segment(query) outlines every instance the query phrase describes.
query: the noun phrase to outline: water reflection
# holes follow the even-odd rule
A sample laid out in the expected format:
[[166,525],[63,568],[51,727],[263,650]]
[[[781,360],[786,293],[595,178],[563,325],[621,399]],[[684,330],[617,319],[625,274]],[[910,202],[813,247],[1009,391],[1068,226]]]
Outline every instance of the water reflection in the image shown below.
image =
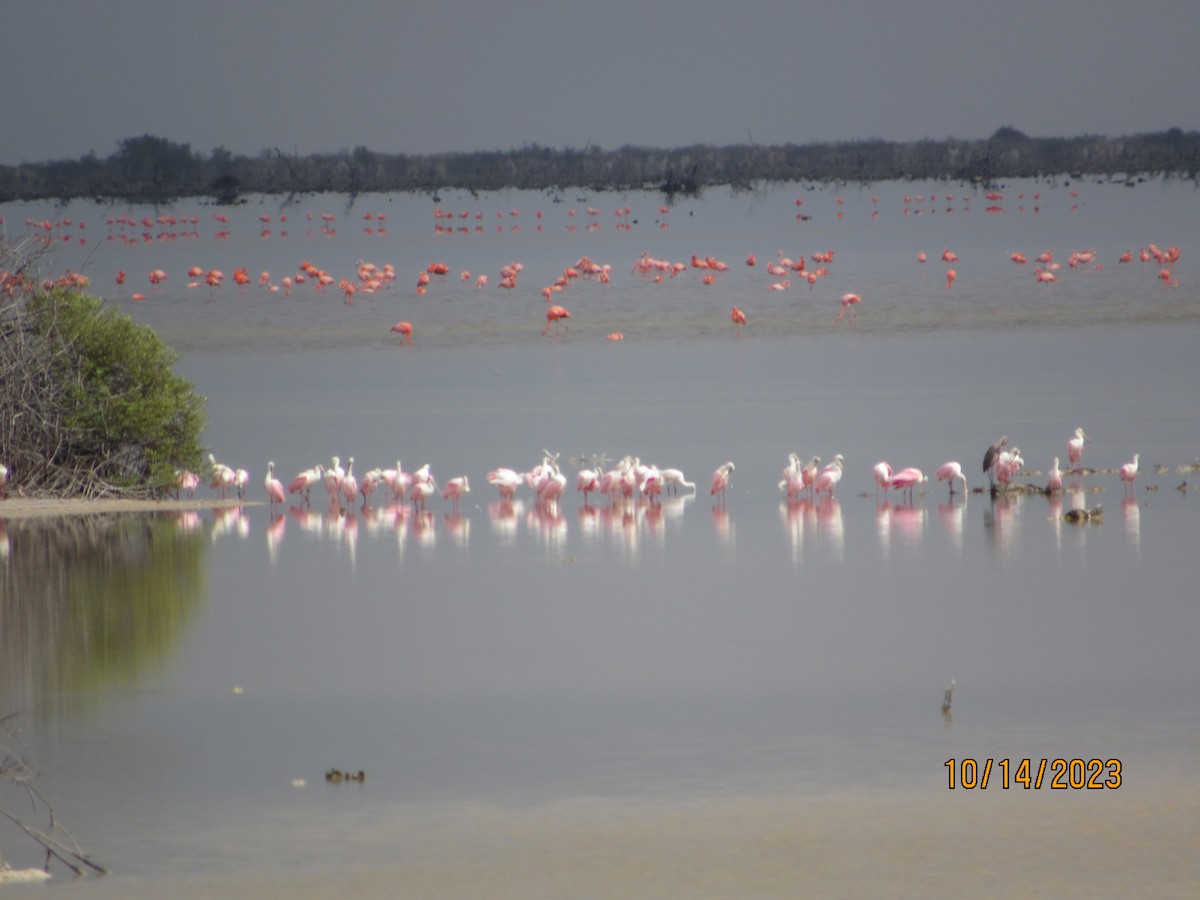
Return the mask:
[[964,493],[959,502],[952,497],[949,501],[938,504],[938,519],[957,555],[961,555],[963,548],[965,517],[967,506],[967,498]]
[[1125,497],[1122,501],[1122,509],[1125,533],[1128,544],[1135,550],[1140,550],[1140,507],[1138,501],[1132,497]]
[[204,535],[190,524],[190,518],[171,515],[91,515],[7,520],[4,524],[6,553],[0,573],[0,708],[44,706],[47,699],[76,694],[98,697],[109,683],[133,681],[163,661],[208,592]]
[[1016,504],[1020,498],[1002,493],[992,498],[990,506],[985,510],[983,520],[989,546],[1001,558],[1008,558],[1016,548],[1019,520],[1016,514]]

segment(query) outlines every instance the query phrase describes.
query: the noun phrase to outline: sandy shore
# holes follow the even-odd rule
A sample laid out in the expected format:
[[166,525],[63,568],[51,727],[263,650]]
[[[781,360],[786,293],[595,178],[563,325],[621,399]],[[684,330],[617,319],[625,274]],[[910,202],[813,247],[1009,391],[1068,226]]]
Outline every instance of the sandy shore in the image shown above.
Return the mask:
[[10,496],[0,501],[0,519],[127,512],[160,512],[217,509],[241,506],[261,505],[262,501],[240,501],[236,499],[222,500],[217,499],[161,500],[118,498],[83,499],[61,498],[29,498],[17,496]]

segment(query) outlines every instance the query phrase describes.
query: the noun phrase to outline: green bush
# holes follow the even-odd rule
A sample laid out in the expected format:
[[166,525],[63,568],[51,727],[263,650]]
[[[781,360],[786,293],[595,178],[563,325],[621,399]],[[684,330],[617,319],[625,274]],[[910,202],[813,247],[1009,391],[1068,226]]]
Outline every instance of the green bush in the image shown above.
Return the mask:
[[203,398],[194,393],[191,383],[172,372],[178,356],[152,330],[75,288],[56,286],[32,290],[0,309],[0,440],[15,482],[30,493],[95,496],[114,494],[159,496],[174,488],[177,468],[198,468],[201,457],[200,437],[204,423]]

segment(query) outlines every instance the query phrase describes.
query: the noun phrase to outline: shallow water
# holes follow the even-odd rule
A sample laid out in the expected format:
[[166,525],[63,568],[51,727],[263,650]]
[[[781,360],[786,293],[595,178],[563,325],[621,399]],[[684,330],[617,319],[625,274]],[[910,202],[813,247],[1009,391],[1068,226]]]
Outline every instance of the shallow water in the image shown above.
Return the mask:
[[[283,477],[336,454],[367,467],[429,463],[440,480],[468,474],[473,486],[458,516],[440,498],[422,515],[403,505],[337,513],[315,497],[313,508],[91,518],[80,524],[4,519],[3,692],[58,815],[112,875],[82,886],[96,895],[309,893],[631,896],[892,892],[955,896],[983,885],[998,893],[1195,892],[1197,816],[1196,471],[1177,471],[1200,457],[1199,308],[1186,266],[1196,238],[1195,194],[1183,186],[1026,184],[1006,187],[1005,213],[986,213],[984,198],[904,204],[912,185],[833,191],[713,195],[657,213],[658,197],[588,198],[576,215],[532,194],[483,197],[485,234],[435,235],[429,200],[369,197],[338,217],[339,235],[259,236],[259,204],[237,211],[229,234],[132,246],[90,234],[92,284],[161,264],[171,275],[162,292],[119,303],[181,350],[180,368],[210,400],[207,439],[219,458],[251,470],[254,502],[269,458]],[[501,506],[482,476],[494,466],[530,468],[546,450],[569,456],[606,452],[680,467],[701,486],[696,496],[617,507],[567,496],[556,514]],[[911,503],[877,499],[870,469],[879,458],[929,471],[955,457],[978,488],[982,450],[1003,431],[1024,452],[1027,482],[1039,483],[1077,425],[1087,429],[1086,474],[1062,498],[958,496],[931,482]],[[183,269],[194,263],[289,272],[304,257],[351,277],[356,258],[396,264],[398,285],[345,306],[338,294],[186,289]],[[1117,790],[947,789],[947,759],[1121,760],[1123,781]],[[775,487],[788,452],[847,460],[833,503],[786,505]],[[583,254],[614,265],[610,284],[569,284],[570,332],[541,339],[542,285]],[[771,293],[763,266],[781,248],[837,250],[829,275],[813,288]],[[1061,270],[1059,283],[1039,286],[1007,253],[1095,248],[1104,269]],[[732,266],[710,286],[691,269],[658,285],[628,272],[641,253],[682,261],[711,253]],[[1183,246],[1176,287],[1163,287],[1154,266],[1116,263],[1117,252],[1152,241]],[[737,465],[725,505],[707,495],[707,474],[727,458]],[[415,272],[444,258],[455,276],[416,295]],[[0,848],[13,864],[39,862],[18,837],[0,830]],[[518,291],[495,288],[498,266],[517,258],[526,265]],[[845,290],[863,295],[854,327],[832,323]],[[1130,498],[1113,470],[1137,452],[1143,471]],[[387,207],[388,236],[361,232],[361,211]],[[386,328],[399,317],[415,322],[414,347],[400,347]],[[1104,521],[1068,525],[1063,510],[1100,505]],[[946,290],[941,247],[956,247],[958,280]],[[326,783],[330,767],[367,772],[365,783]],[[486,292],[456,278],[465,269],[493,274]],[[739,339],[727,317],[735,302],[750,318]],[[950,678],[957,681],[950,717],[939,711]],[[10,232],[29,210],[4,210]],[[72,208],[96,232],[104,218]]]

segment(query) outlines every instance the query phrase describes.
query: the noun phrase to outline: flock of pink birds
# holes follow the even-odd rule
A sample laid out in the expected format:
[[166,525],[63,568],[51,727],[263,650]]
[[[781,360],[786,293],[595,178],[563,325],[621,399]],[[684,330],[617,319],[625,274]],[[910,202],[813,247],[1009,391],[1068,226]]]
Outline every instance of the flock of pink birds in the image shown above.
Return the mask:
[[[374,468],[356,477],[353,456],[344,469],[335,455],[328,466],[319,464],[299,472],[285,485],[275,474],[275,462],[270,462],[262,485],[272,507],[286,503],[291,494],[301,506],[310,506],[313,488],[325,490],[330,507],[350,511],[358,503],[369,509],[378,493],[392,503],[411,502],[415,511],[424,511],[429,500],[439,493],[457,515],[463,496],[471,491],[468,475],[455,476],[439,487],[428,463],[407,473],[398,460],[393,468]],[[610,505],[643,500],[653,506],[663,497],[683,490],[695,495],[698,487],[679,469],[644,463],[630,454],[606,470],[601,464],[580,467],[575,474],[575,488],[588,506],[592,494],[605,497]],[[554,515],[570,480],[559,467],[557,454],[544,452],[541,461],[525,472],[500,466],[485,475],[502,503],[512,503],[519,489],[532,492],[538,507]],[[817,503],[831,501],[845,470],[845,458],[839,453],[826,465],[815,455],[807,463],[793,451],[777,486],[790,505],[804,498]],[[1009,491],[1025,465],[1019,448],[1008,448],[1006,435],[988,448],[981,468],[997,492]],[[930,480],[920,468],[907,467],[896,470],[884,460],[872,468],[877,493],[899,492],[902,502],[913,503],[915,491]],[[235,493],[242,500],[251,477],[246,470],[222,464],[209,454],[209,486],[224,499]],[[947,461],[933,473],[937,481],[946,482],[951,496],[968,493],[967,478],[959,461]],[[717,467],[710,478],[709,494],[723,506],[735,466],[731,460]],[[1081,474],[1084,445],[1091,439],[1079,427],[1067,443],[1068,474]],[[1131,493],[1140,468],[1138,454],[1117,472],[1127,494]],[[1062,492],[1064,473],[1056,456],[1043,491],[1052,494]],[[192,495],[202,480],[194,472],[180,471],[177,478],[178,491]]]
[[[294,272],[277,279],[265,270],[253,275],[244,265],[233,269],[232,280],[240,293],[255,288],[286,297],[296,288],[308,285],[318,292],[336,289],[348,304],[357,296],[395,288],[398,274],[391,263],[379,265],[359,259],[354,274],[336,275],[304,259]],[[108,218],[107,241],[139,246],[164,241],[199,238],[199,217],[166,215],[136,217],[126,214]],[[579,279],[609,283],[613,274],[613,265],[597,263],[585,256],[562,267],[561,273],[539,289],[547,304],[542,335],[564,331],[571,312],[558,301],[562,292]],[[764,266],[772,280],[766,288],[779,293],[805,283],[811,291],[830,270],[836,253],[831,248],[793,257],[781,250]],[[714,284],[732,267],[711,255],[693,254],[689,263],[662,259],[645,252],[632,263],[631,273],[654,282],[676,278],[691,270],[699,274],[702,285]],[[1118,255],[1118,264],[1136,260],[1157,266],[1157,277],[1166,287],[1179,284],[1173,268],[1182,255],[1178,245],[1162,249],[1151,242],[1135,252],[1131,247]],[[492,282],[488,273],[475,275],[465,269],[454,274],[445,262],[431,262],[415,274],[416,294],[423,294],[451,276],[482,291]],[[483,211],[451,211],[439,206],[433,212],[436,235],[484,234]],[[86,243],[86,223],[63,219],[25,222],[32,236],[48,245],[57,241]],[[957,200],[967,212],[972,195],[946,195],[903,195],[903,215],[936,211],[936,204],[945,203],[948,214]],[[222,290],[228,277],[221,268],[194,266],[186,270],[186,287]],[[1034,256],[1033,279],[1040,284],[1056,282],[1063,264],[1049,249]],[[330,213],[305,213],[305,235],[336,236],[336,217]],[[260,238],[287,238],[291,224],[286,213],[260,216]],[[1070,269],[1103,269],[1104,263],[1095,249],[1071,250],[1064,263]],[[833,322],[855,321],[862,296],[848,291],[838,297],[840,308]],[[500,268],[496,284],[503,289],[517,289],[524,267],[514,260]],[[366,235],[387,236],[386,213],[364,212],[362,229]],[[958,279],[958,255],[948,247],[942,252],[947,290]],[[497,211],[498,231],[518,231],[521,210]],[[637,220],[629,206],[614,209],[618,228],[631,231]],[[88,276],[69,271],[48,284],[87,287]],[[146,273],[150,291],[161,290],[171,275],[158,267]],[[401,321],[390,328],[411,346],[415,329],[412,321]],[[217,239],[229,238],[229,216],[224,213],[213,213]],[[0,292],[19,289],[21,274],[0,272]],[[1003,193],[991,191],[984,195],[987,213],[1002,212]],[[749,319],[743,310],[733,306],[730,317],[739,336]],[[600,228],[600,209],[587,207],[588,232]],[[658,228],[669,228],[669,206],[658,207]],[[1014,264],[1027,265],[1030,258],[1016,250],[1009,255]],[[567,210],[568,230],[574,232],[577,209]],[[1017,210],[1025,212],[1026,197],[1023,191],[1016,196]],[[1040,193],[1028,197],[1033,212],[1039,211]],[[744,262],[749,267],[758,266],[758,256],[749,253]],[[541,209],[534,213],[537,232],[543,230]],[[118,286],[126,285],[126,273],[122,270],[114,277]],[[129,297],[144,301],[148,293],[135,289]],[[872,217],[878,216],[878,197],[871,197]],[[915,256],[920,265],[929,261],[923,250]],[[610,332],[608,340],[623,340],[624,333]],[[842,197],[837,197],[837,218],[842,218]],[[797,220],[808,220],[808,214],[797,212]],[[796,198],[798,209],[804,198]]]

